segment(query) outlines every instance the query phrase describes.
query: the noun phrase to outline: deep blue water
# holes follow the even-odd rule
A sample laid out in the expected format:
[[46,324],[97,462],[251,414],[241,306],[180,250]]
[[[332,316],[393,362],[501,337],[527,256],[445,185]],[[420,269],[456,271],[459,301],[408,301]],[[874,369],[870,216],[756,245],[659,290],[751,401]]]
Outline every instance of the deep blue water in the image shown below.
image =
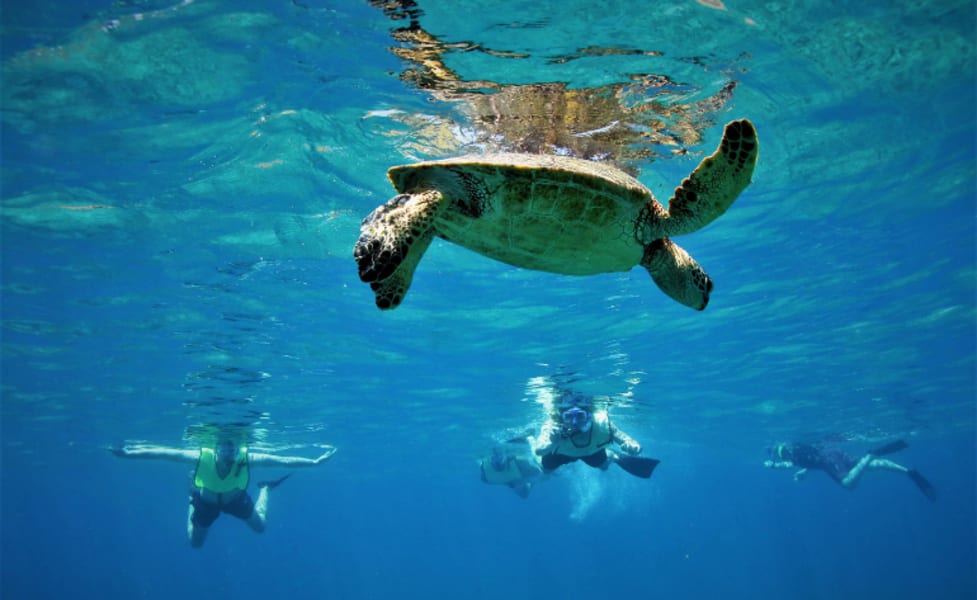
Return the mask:
[[[977,594],[975,439],[977,40],[974,2],[727,2],[468,2],[391,3],[386,11],[367,2],[92,1],[2,5],[2,375],[1,592],[4,598],[530,598],[559,597],[780,598],[974,598]],[[745,117],[756,123],[762,151],[753,182],[721,220],[678,240],[717,283],[708,309],[696,313],[664,297],[642,269],[583,278],[510,268],[440,240],[431,245],[401,308],[379,312],[351,257],[361,218],[394,194],[384,174],[390,165],[496,149],[571,154],[616,163],[638,176],[662,200],[719,142],[724,122]],[[648,481],[571,464],[538,484],[527,500],[479,480],[477,461],[499,443],[541,423],[532,381],[562,377],[587,394],[608,395],[611,418],[663,463]],[[296,473],[271,495],[268,530],[259,537],[228,515],[215,522],[204,549],[191,550],[185,532],[188,464],[116,459],[108,446],[144,443],[193,448],[220,426],[244,432],[257,450],[313,457],[324,443],[340,448],[332,461]],[[911,446],[890,458],[921,471],[941,493],[932,504],[903,475],[870,471],[852,492],[816,472],[795,483],[789,471],[764,469],[767,446],[786,440],[821,441],[857,454],[899,437]],[[255,467],[256,481],[288,472]]]

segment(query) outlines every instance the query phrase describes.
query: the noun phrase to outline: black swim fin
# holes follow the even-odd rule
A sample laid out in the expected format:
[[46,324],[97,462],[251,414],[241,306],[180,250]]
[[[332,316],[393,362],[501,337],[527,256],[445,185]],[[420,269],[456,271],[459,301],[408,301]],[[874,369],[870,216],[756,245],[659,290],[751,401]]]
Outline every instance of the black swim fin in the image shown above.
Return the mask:
[[291,475],[291,473],[285,475],[278,479],[271,481],[259,482],[258,485],[259,488],[267,488],[270,490],[275,488],[279,485]]
[[935,502],[937,498],[937,493],[935,489],[919,472],[914,469],[910,469],[907,473],[920,490],[931,502]]
[[627,456],[618,456],[615,461],[619,466],[627,472],[635,476],[642,478],[650,478],[654,470],[660,461],[656,459]]
[[908,443],[900,439],[868,452],[874,456],[882,456],[895,453],[908,447]]

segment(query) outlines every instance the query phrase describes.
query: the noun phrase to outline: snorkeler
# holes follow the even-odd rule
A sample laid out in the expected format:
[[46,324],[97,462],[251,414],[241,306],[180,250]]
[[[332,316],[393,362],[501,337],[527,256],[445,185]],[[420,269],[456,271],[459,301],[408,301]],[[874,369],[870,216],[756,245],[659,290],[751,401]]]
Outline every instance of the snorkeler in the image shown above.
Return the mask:
[[906,448],[908,444],[901,439],[868,452],[858,461],[837,449],[824,449],[814,445],[798,443],[790,444],[780,444],[768,450],[775,460],[769,459],[764,462],[764,466],[771,468],[800,468],[794,475],[794,480],[799,480],[809,469],[822,470],[837,483],[847,489],[854,488],[865,469],[887,469],[907,474],[920,490],[930,501],[935,501],[937,496],[936,490],[918,471],[903,466],[890,460],[877,457],[894,453]]
[[224,437],[219,439],[215,445],[194,450],[153,446],[126,446],[108,449],[116,456],[130,458],[162,459],[180,462],[196,463],[193,479],[187,523],[187,531],[191,547],[198,548],[203,545],[210,527],[223,511],[246,522],[253,531],[263,533],[267,522],[268,492],[284,481],[289,475],[284,476],[276,480],[258,483],[259,493],[257,501],[253,501],[247,490],[252,466],[259,465],[297,467],[311,467],[328,460],[337,450],[331,446],[325,446],[325,452],[315,459],[252,452],[245,446],[239,445],[232,439]]
[[[637,457],[641,450],[640,444],[616,427],[610,420],[606,410],[594,410],[593,399],[565,389],[534,442],[535,454],[539,456],[543,473],[549,473],[563,465],[579,460],[594,468],[605,469],[613,462],[630,474],[643,478],[650,478],[654,469],[660,463],[656,459]],[[618,444],[625,457],[609,448],[614,443]]]
[[507,441],[507,447],[495,447],[491,456],[483,458],[480,462],[481,479],[484,483],[507,486],[511,489],[521,498],[528,498],[529,493],[535,481],[541,474],[541,470],[535,457],[521,455],[512,444],[527,443],[526,437]]

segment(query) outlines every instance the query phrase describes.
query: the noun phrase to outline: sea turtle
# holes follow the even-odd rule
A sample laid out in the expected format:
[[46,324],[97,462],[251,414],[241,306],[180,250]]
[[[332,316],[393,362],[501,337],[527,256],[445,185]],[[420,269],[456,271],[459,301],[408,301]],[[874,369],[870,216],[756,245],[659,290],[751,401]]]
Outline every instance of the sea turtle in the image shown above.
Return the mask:
[[759,154],[755,127],[746,119],[728,122],[716,153],[705,159],[675,191],[666,211],[647,188],[632,177],[609,165],[561,156],[518,154],[477,155],[392,167],[387,174],[399,194],[364,218],[354,252],[360,279],[372,286],[379,309],[394,309],[401,303],[410,285],[416,267],[435,235],[494,259],[519,267],[561,274],[582,275],[629,270],[638,263],[647,269],[658,286],[674,300],[700,311],[706,307],[713,283],[691,256],[668,238],[702,229],[725,212],[750,181]]

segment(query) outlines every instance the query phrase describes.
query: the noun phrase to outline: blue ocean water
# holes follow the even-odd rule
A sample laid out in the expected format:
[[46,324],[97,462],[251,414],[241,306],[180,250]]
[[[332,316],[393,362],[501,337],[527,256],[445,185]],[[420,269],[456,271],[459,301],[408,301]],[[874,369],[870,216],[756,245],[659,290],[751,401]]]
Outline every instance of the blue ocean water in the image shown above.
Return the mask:
[[[548,598],[552,597],[785,598],[973,598],[977,594],[975,416],[977,357],[975,4],[968,1],[817,3],[784,1],[526,2],[89,0],[2,4],[2,291],[0,590],[4,598]],[[700,314],[667,299],[642,270],[576,278],[518,269],[437,240],[426,253],[403,305],[381,313],[351,258],[361,219],[395,193],[384,175],[391,165],[498,149],[563,154],[611,162],[636,175],[662,201],[717,146],[725,121],[752,119],[762,146],[753,182],[721,220],[678,240],[716,281],[710,306]],[[541,424],[537,383],[552,379],[604,398],[613,421],[662,462],[649,481],[571,464],[536,485],[527,499],[480,481],[477,462],[499,444]],[[315,457],[325,443],[340,449],[330,462],[295,474],[271,493],[268,530],[259,536],[227,514],[216,522],[203,549],[190,549],[185,533],[189,464],[120,460],[106,450],[126,443],[195,448],[221,427],[241,432],[258,451]],[[763,469],[768,446],[790,440],[818,441],[857,454],[899,437],[910,447],[889,458],[921,471],[940,493],[933,504],[900,474],[869,471],[855,490],[844,490],[820,472],[794,482],[790,471]],[[272,479],[289,471],[255,467],[254,480]]]

